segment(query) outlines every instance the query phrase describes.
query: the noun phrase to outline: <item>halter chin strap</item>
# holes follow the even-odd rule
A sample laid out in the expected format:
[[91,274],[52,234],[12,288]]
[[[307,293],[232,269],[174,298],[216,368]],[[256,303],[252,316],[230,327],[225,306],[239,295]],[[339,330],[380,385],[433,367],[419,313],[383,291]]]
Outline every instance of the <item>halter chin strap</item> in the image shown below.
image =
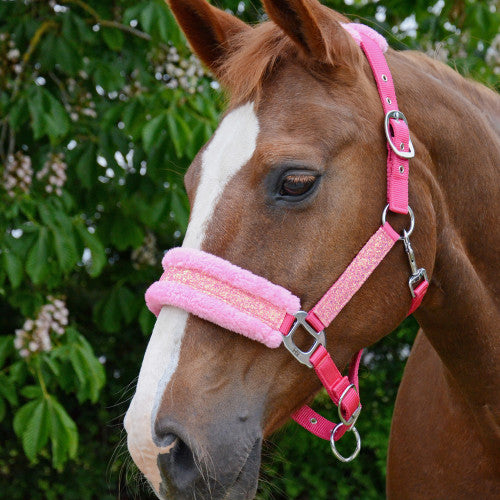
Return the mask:
[[[282,343],[298,361],[314,369],[325,389],[337,407],[340,423],[334,423],[322,417],[305,405],[291,416],[294,420],[317,436],[330,441],[333,453],[342,461],[350,461],[359,453],[360,437],[354,426],[361,409],[358,385],[358,372],[362,351],[358,352],[350,362],[349,376],[342,376],[326,349],[325,330],[377,267],[398,240],[403,240],[412,273],[408,281],[412,299],[409,315],[419,306],[428,287],[425,269],[417,267],[409,238],[414,226],[413,213],[408,205],[408,161],[414,154],[406,119],[398,109],[392,78],[383,53],[387,48],[387,43],[383,37],[366,26],[357,24],[344,24],[345,28],[364,51],[372,69],[385,114],[385,129],[388,147],[387,173],[388,179],[388,204],[383,213],[381,226],[371,237],[346,269],[315,306],[308,312],[300,311],[300,299],[284,288],[216,256],[195,249],[177,248],[168,251],[162,262],[164,273],[159,281],[150,286],[146,293],[146,304],[156,316],[164,305],[176,306],[218,325],[263,343],[270,348],[278,348]],[[388,211],[410,215],[410,228],[400,237],[385,219]],[[356,438],[356,449],[350,457],[343,457],[336,448],[335,443],[346,431],[352,431]],[[299,349],[293,340],[297,328],[304,328],[313,339],[312,345],[306,352]]]

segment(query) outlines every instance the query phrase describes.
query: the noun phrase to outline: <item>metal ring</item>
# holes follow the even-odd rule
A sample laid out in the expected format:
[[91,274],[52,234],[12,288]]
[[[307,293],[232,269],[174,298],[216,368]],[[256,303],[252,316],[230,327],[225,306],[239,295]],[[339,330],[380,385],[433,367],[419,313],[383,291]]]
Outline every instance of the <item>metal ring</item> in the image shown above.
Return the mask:
[[351,426],[355,424],[356,421],[359,416],[361,409],[361,405],[354,411],[349,420],[345,420],[344,416],[342,415],[341,406],[344,397],[352,387],[357,393],[357,389],[354,384],[350,384],[343,392],[339,399],[337,407],[339,417],[342,423],[347,426]]
[[349,457],[345,457],[339,453],[336,447],[334,437],[336,432],[338,428],[344,424],[340,423],[332,430],[330,440],[331,448],[333,453],[337,459],[345,463],[349,462],[355,459],[359,453],[361,446],[361,439],[359,433],[355,427],[351,427],[348,431],[352,431],[354,433],[356,440],[356,447],[353,453]]
[[[408,214],[410,217],[410,226],[408,230],[404,230],[406,237],[409,237],[412,233],[414,229],[415,223],[415,219],[414,214],[410,206],[408,206]],[[389,209],[389,204],[387,204],[384,209],[382,215],[382,224],[383,226],[386,222],[387,213]],[[400,236],[399,240],[403,240],[405,238],[402,236]]]

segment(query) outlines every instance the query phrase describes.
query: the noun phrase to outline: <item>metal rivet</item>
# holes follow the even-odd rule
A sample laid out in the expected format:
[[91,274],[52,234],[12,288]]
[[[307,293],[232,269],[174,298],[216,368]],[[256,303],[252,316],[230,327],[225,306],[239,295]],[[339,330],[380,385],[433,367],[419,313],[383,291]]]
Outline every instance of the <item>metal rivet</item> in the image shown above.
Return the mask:
[[388,80],[387,76],[384,74],[383,73],[381,77],[384,82],[387,82]]
[[405,170],[403,165],[400,165],[399,167],[399,171],[402,175],[403,174]]
[[405,147],[404,143],[401,143],[400,145],[400,149],[403,150],[405,149]]
[[390,98],[388,97],[387,96],[386,100],[388,104],[391,104],[392,102]]
[[313,418],[311,418],[310,421],[310,423],[314,425],[317,424],[317,419]]

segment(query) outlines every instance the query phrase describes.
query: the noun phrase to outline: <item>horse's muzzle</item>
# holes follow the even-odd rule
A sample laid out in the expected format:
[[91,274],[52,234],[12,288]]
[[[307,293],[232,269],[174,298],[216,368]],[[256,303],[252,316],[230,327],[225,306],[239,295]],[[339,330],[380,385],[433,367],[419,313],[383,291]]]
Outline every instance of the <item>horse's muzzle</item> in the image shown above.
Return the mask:
[[[167,499],[186,500],[198,499],[215,500],[221,499],[245,500],[254,498],[257,489],[262,439],[260,432],[245,432],[242,438],[241,428],[237,429],[230,426],[219,426],[219,432],[203,436],[209,438],[206,444],[201,445],[185,436],[182,427],[173,423],[157,422],[155,426],[156,435],[155,439],[165,452],[158,454],[157,463],[162,479],[160,490],[162,497]],[[234,433],[240,430],[240,435]]]

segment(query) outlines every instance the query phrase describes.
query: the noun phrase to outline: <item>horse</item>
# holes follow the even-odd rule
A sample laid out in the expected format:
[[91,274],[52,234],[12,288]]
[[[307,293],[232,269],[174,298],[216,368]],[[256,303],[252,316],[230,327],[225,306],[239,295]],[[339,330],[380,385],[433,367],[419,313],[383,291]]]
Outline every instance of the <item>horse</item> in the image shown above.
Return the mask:
[[[345,26],[350,21],[314,0],[263,0],[269,20],[253,27],[202,0],[167,0],[192,49],[229,92],[228,109],[211,140],[198,153],[184,177],[192,210],[182,250],[202,251],[292,292],[308,311],[343,272],[377,228],[386,203],[387,128],[372,70],[365,56]],[[408,289],[408,256],[426,269],[427,294],[414,314],[421,327],[410,356],[396,402],[388,453],[387,496],[396,499],[461,498],[497,498],[500,493],[500,398],[499,225],[500,100],[495,93],[418,52],[388,50],[385,54],[401,109],[408,119],[415,156],[410,160],[409,201],[415,221],[411,253],[398,241],[325,331],[328,353],[337,367],[345,368],[355,353],[390,333],[406,316],[413,301]],[[314,372],[283,348],[273,349],[190,312],[185,309],[165,304],[160,310],[143,360],[135,394],[125,418],[129,452],[159,498],[250,499],[256,494],[262,440],[279,428],[322,387]],[[387,216],[396,233],[407,239],[408,214],[390,210]]]

